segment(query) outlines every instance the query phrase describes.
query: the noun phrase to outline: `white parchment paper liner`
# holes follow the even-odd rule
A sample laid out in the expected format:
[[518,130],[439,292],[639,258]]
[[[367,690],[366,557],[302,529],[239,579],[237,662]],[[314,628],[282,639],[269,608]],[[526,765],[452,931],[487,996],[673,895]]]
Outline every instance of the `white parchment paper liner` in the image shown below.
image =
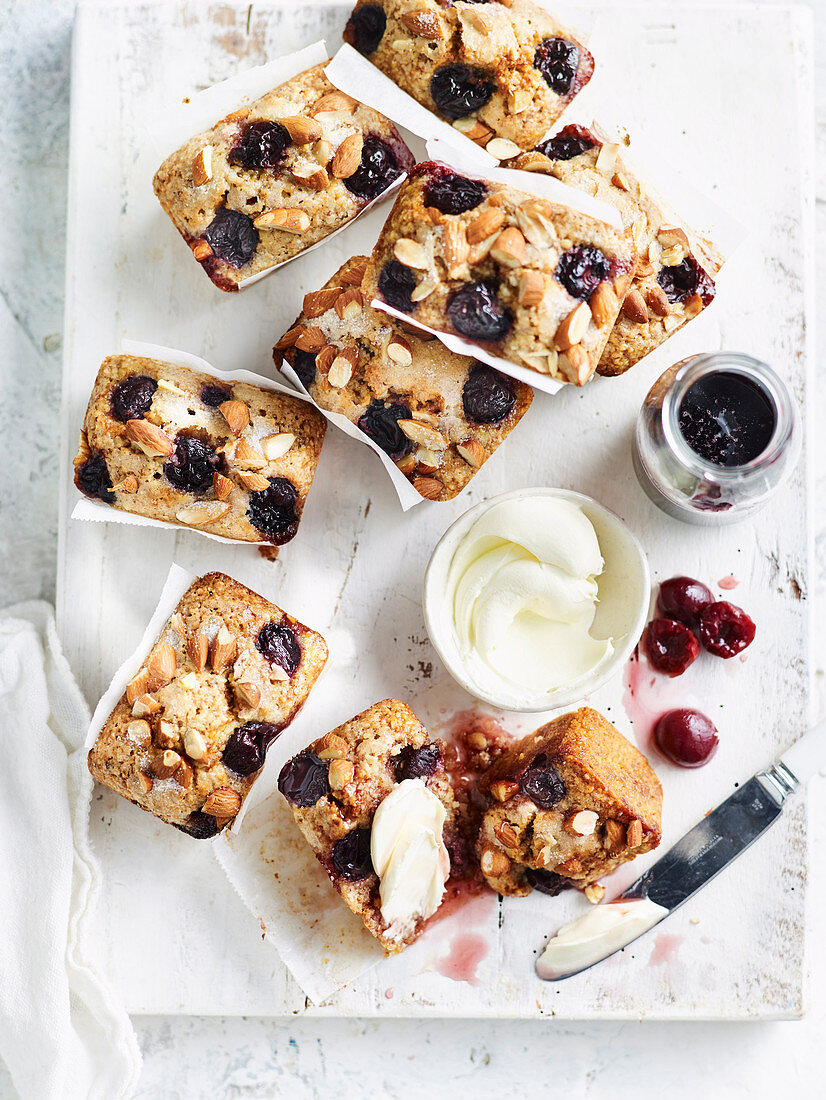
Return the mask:
[[[240,382],[256,386],[267,391],[281,393],[311,403],[305,392],[298,392],[280,383],[244,370],[221,372],[199,357],[189,353],[149,343],[123,339],[119,350],[123,354],[164,361],[213,376],[218,383],[225,384]],[[138,526],[159,528],[176,532],[190,531],[222,543],[237,546],[273,546],[269,540],[251,541],[233,539],[198,528],[125,512],[106,504],[102,501],[85,497],[77,491],[79,498],[72,511],[71,518],[76,520],[117,523]]]
[[[209,129],[228,114],[254,101],[296,75],[328,60],[329,55],[324,42],[319,41],[300,50],[236,74],[220,83],[193,94],[186,102],[174,101],[147,121],[147,129],[160,160],[164,160],[196,134]],[[402,174],[344,224],[288,259],[242,280],[238,285],[239,290],[244,289],[289,263],[313,251],[350,226],[356,220],[400,186],[404,178]]]

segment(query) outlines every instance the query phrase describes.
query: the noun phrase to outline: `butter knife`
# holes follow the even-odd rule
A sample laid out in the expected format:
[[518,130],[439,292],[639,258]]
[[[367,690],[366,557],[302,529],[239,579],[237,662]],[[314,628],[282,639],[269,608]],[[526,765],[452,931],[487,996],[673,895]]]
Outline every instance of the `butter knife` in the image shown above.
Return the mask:
[[565,927],[550,940],[536,964],[537,975],[544,980],[559,981],[576,975],[616,953],[656,926],[704,886],[763,834],[780,816],[789,797],[826,765],[826,721],[800,738],[772,767],[753,776],[685,835],[643,875],[612,902],[598,907]]

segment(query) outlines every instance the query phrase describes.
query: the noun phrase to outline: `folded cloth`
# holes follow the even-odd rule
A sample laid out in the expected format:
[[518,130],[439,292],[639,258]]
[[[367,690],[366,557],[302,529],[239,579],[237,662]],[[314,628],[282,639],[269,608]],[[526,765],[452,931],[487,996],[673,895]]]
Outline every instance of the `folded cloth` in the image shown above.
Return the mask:
[[129,1017],[90,960],[88,924],[98,896],[101,871],[89,845],[88,826],[92,781],[86,766],[83,744],[90,719],[88,709],[62,653],[50,606],[29,601],[0,612],[0,898],[2,902],[2,931],[0,935],[0,1054],[22,1099],[30,1100],[113,1100],[130,1095],[137,1082],[141,1059]]

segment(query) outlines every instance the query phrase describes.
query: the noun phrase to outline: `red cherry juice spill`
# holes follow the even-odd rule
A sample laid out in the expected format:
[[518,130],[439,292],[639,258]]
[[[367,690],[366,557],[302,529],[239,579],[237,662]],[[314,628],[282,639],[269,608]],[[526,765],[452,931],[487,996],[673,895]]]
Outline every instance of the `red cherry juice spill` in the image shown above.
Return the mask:
[[480,983],[477,971],[479,964],[489,952],[489,944],[485,937],[476,933],[462,933],[452,939],[448,955],[436,961],[435,968],[436,972],[455,981],[465,982],[477,987]]
[[677,934],[660,933],[656,938],[654,947],[649,962],[649,966],[659,966],[672,962],[683,937]]
[[628,662],[623,673],[624,690],[622,704],[626,714],[632,725],[634,738],[641,751],[647,755],[653,752],[660,755],[653,738],[654,728],[659,718],[669,710],[693,705],[686,701],[688,695],[681,681],[658,675],[643,658],[639,650],[635,650]]
[[723,590],[729,591],[735,589],[739,584],[739,580],[733,575],[728,575],[718,581],[718,587]]

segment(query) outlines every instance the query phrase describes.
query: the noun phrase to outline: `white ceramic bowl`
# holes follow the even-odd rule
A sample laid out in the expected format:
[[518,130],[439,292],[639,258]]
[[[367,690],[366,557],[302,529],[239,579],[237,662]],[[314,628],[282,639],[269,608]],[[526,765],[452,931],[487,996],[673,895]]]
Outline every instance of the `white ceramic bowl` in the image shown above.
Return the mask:
[[[602,686],[622,668],[638,641],[647,620],[650,600],[650,581],[647,561],[641,544],[622,520],[591,497],[563,489],[537,487],[518,490],[485,501],[468,510],[449,527],[433,551],[425,575],[423,591],[424,618],[431,641],[454,680],[476,698],[502,709],[536,712],[572,706]],[[614,653],[591,676],[546,694],[535,704],[515,708],[512,704],[484,691],[469,678],[458,648],[451,612],[445,599],[449,569],[458,543],[483,513],[503,501],[548,496],[577,503],[595,529],[605,564],[603,572],[597,579],[599,601],[591,633],[596,638],[614,638]]]

